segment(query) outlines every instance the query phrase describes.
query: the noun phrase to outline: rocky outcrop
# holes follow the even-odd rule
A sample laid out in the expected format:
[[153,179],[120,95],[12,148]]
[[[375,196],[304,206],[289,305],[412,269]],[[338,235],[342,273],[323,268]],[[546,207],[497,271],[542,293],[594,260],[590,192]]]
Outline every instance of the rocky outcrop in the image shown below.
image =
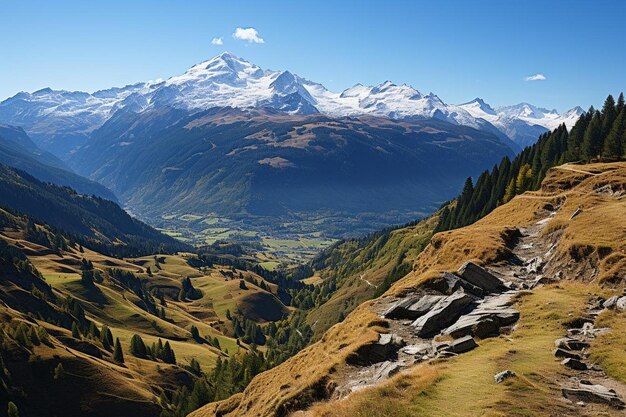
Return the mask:
[[513,302],[514,291],[508,291],[508,292],[487,298],[480,302],[476,308],[466,315],[460,317],[458,321],[443,331],[444,334],[449,334],[456,338],[468,335],[472,335],[481,338],[491,337],[499,335],[501,328],[515,323],[519,318],[519,312],[509,308]]
[[578,360],[582,360],[582,358],[580,354],[564,349],[560,348],[556,348],[553,352],[554,356],[558,358],[570,358]]
[[406,344],[402,338],[394,334],[380,334],[379,339],[376,343],[372,343],[361,346],[355,353],[348,357],[347,362],[352,365],[358,365],[363,366],[381,362],[388,360],[392,360],[397,359],[397,351]]
[[501,280],[483,268],[472,262],[467,262],[461,266],[457,273],[463,280],[468,282],[473,285],[480,288],[487,293],[492,293],[501,291],[506,288]]
[[430,311],[413,322],[412,325],[415,329],[415,334],[419,337],[428,337],[432,336],[453,323],[474,304],[475,300],[473,296],[467,294],[463,291],[459,290],[458,291],[442,299],[435,304]]
[[567,338],[562,338],[555,341],[555,346],[562,349],[578,351],[589,347],[589,343],[585,341],[578,339],[566,337]]
[[620,409],[624,409],[625,405],[614,390],[607,388],[602,385],[592,384],[586,381],[581,381],[577,387],[573,388],[562,388],[562,393],[564,397],[573,401],[581,401],[591,403],[602,403]]
[[470,336],[465,336],[455,340],[451,342],[448,346],[443,349],[444,352],[450,352],[456,354],[460,354],[472,350],[478,346],[474,339]]
[[588,368],[586,364],[580,360],[573,358],[570,358],[572,357],[564,359],[561,363],[561,364],[568,368],[581,371],[587,370]]
[[441,295],[425,295],[421,296],[412,296],[401,300],[395,303],[386,311],[383,314],[385,318],[394,319],[407,319],[414,320],[424,315],[440,301],[445,296]]

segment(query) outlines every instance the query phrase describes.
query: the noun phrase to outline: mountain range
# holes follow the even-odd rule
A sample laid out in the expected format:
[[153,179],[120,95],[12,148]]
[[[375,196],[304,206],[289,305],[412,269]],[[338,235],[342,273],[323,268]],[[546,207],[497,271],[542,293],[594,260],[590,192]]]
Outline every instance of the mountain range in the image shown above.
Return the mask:
[[[164,215],[183,214],[206,215],[210,213],[248,221],[256,216],[273,218],[271,230],[278,234],[284,227],[276,218],[301,213],[316,213],[325,218],[342,213],[341,219],[360,213],[406,212],[390,222],[409,221],[418,211],[427,212],[454,195],[468,174],[474,175],[498,162],[504,155],[513,156],[513,151],[491,133],[438,120],[411,120],[399,121],[373,116],[335,118],[321,114],[287,115],[274,109],[217,107],[199,112],[165,107],[145,110],[138,114],[127,109],[120,111],[92,134],[88,143],[77,150],[68,161],[76,171],[111,188],[132,211],[148,219],[158,219]],[[316,230],[326,229],[317,223]]]
[[90,93],[75,91],[54,90],[47,88],[31,93],[21,92],[0,103],[0,122],[22,127],[44,149],[54,153],[64,159],[74,150],[85,143],[92,132],[101,126],[117,111],[124,108],[137,112],[166,106],[192,111],[205,110],[212,107],[233,107],[237,108],[266,107],[290,114],[305,115],[319,113],[334,117],[369,115],[401,120],[409,118],[442,120],[451,123],[488,131],[500,136],[506,143],[508,138],[517,145],[517,150],[535,140],[538,133],[544,133],[564,122],[570,128],[583,110],[578,106],[563,114],[525,103],[494,109],[480,99],[460,105],[447,104],[434,93],[424,94],[407,84],[399,85],[387,81],[376,86],[356,85],[339,93],[330,91],[321,84],[303,78],[288,71],[266,70],[226,52],[195,65],[182,74],[168,79],[145,82]]

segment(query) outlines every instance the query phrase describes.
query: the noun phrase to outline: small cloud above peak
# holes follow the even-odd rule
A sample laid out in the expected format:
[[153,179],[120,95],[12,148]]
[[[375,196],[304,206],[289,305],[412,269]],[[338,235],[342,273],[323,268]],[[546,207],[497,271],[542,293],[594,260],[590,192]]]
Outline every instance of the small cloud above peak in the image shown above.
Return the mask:
[[249,27],[251,28],[245,28],[237,27],[234,33],[233,32],[233,37],[236,39],[245,41],[249,43],[265,43],[264,39],[259,36],[258,32],[255,28]]
[[536,73],[538,74],[531,75],[524,78],[525,81],[543,81],[547,79],[547,78],[544,74],[540,73]]
[[220,37],[214,37],[211,42],[214,45],[223,45],[223,39]]

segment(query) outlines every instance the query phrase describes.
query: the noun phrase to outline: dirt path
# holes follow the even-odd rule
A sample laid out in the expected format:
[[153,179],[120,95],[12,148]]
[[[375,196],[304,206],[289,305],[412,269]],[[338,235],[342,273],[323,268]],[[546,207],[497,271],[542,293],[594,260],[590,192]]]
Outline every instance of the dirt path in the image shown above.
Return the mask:
[[[531,290],[537,286],[561,278],[544,276],[543,271],[547,269],[554,252],[555,244],[551,244],[541,236],[541,231],[557,212],[545,210],[540,221],[520,230],[520,235],[512,249],[513,257],[506,263],[490,266],[486,269],[502,280],[508,288],[506,291],[487,295],[477,301],[473,309],[460,316],[455,325],[483,311],[498,309],[514,308],[515,293],[524,290]],[[420,362],[452,356],[444,350],[438,350],[441,346],[447,344],[439,338],[421,338],[416,336],[413,320],[405,319],[390,319],[389,333],[403,340],[403,346],[394,354],[384,360],[369,364],[348,365],[337,375],[338,385],[333,394],[333,399],[343,398],[363,388],[377,385],[394,374],[407,369]],[[574,375],[564,372],[555,383],[562,387],[577,387],[580,381],[588,381],[614,390],[622,399],[626,398],[626,385],[610,378],[598,367],[591,367],[586,371],[582,371]],[[373,307],[382,316],[393,306],[398,304],[398,298],[387,297],[374,302]],[[435,291],[423,290],[422,296],[444,297]],[[590,404],[587,411],[604,406]],[[361,274],[361,279],[371,285]]]

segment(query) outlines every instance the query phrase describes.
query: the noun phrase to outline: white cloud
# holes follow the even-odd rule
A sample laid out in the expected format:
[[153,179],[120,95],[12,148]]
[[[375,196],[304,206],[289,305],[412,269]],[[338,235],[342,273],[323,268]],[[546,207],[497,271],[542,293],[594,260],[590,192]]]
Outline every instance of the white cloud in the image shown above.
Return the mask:
[[524,80],[527,81],[543,81],[547,79],[545,75],[540,73],[538,73],[533,75],[525,77]]
[[220,37],[216,37],[212,39],[211,43],[214,45],[223,45],[223,39]]
[[265,43],[264,39],[260,37],[256,29],[254,28],[245,28],[237,27],[233,34],[233,38],[245,41],[249,43]]

